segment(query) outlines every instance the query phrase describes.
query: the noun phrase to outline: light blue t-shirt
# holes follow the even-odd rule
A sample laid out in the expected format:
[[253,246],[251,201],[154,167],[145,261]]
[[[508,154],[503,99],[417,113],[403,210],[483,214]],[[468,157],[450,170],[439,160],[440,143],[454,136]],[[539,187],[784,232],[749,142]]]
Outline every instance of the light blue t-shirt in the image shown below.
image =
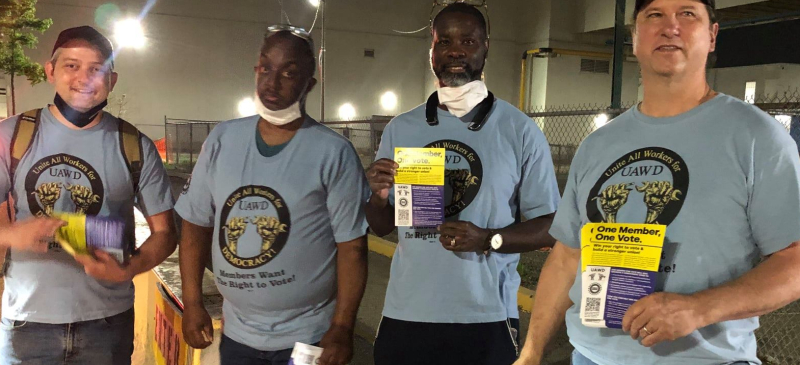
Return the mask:
[[[46,107],[42,112],[38,132],[16,170],[12,189],[9,179],[10,143],[18,117],[12,117],[0,123],[0,197],[4,202],[10,189],[15,202],[16,216],[19,221],[33,216],[48,216],[52,211],[85,213],[91,215],[119,217],[125,219],[128,239],[133,240],[134,224],[133,212],[134,204],[147,217],[172,209],[173,203],[169,180],[155,146],[149,138],[143,135],[140,140],[143,156],[143,167],[139,183],[140,191],[135,197],[130,173],[127,168],[120,147],[118,119],[107,113],[103,115],[101,122],[92,128],[81,130],[70,129],[61,124]],[[99,281],[85,274],[84,269],[70,254],[54,243],[46,254],[12,250],[9,270],[6,276],[2,302],[2,316],[8,319],[57,324],[91,320],[112,316],[132,308],[134,301],[133,282],[115,284]]]
[[[651,118],[633,108],[590,135],[581,145],[573,161],[563,199],[550,232],[556,239],[573,248],[579,248],[581,226],[589,222],[654,223],[668,225],[656,291],[688,294],[715,287],[740,277],[753,268],[762,257],[784,249],[800,238],[800,160],[794,143],[784,128],[773,118],[752,106],[726,95],[719,96],[681,115],[669,118]],[[747,361],[757,364],[755,331],[759,323],[757,317],[723,322],[699,329],[686,337],[647,348],[618,329],[597,329],[583,326],[579,317],[579,306],[574,305],[567,312],[566,319],[570,341],[584,355],[600,365],[654,364],[685,365],[721,364],[736,361]],[[573,303],[580,303],[582,276],[578,275],[569,295]]]
[[[425,118],[425,104],[393,119],[385,128],[376,158],[394,159],[394,147],[433,147],[446,149],[445,216],[448,221],[469,221],[481,228],[498,229],[514,224],[518,215],[530,219],[553,213],[560,199],[548,143],[544,135],[532,120],[505,101],[497,99],[484,126],[478,132],[466,129],[476,110],[462,118],[465,122],[446,111],[438,109],[439,125],[429,126]],[[509,318],[518,318],[517,295],[520,279],[516,270],[520,254],[453,253],[441,246],[436,228],[400,227],[398,247],[393,258],[383,314],[390,318],[408,321],[436,323],[477,323],[503,321]]]
[[189,184],[176,205],[176,211],[184,219],[196,225],[214,228],[212,259],[218,288],[224,299],[225,334],[233,340],[262,351],[275,351],[293,347],[295,342],[317,343],[330,327],[337,293],[336,244],[351,241],[367,234],[364,206],[369,190],[358,156],[348,140],[309,118],[280,152],[270,158],[260,154],[254,137],[259,117],[255,116],[221,123],[215,127],[206,140]]

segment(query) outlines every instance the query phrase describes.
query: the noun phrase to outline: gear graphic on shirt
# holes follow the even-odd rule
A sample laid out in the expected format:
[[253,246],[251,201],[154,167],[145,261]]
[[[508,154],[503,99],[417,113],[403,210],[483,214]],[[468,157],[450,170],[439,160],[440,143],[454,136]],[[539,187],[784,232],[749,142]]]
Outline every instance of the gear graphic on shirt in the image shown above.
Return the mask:
[[644,201],[647,208],[646,224],[657,224],[657,220],[659,216],[670,202],[680,200],[678,196],[681,194],[681,191],[673,187],[671,182],[665,181],[654,181],[650,182],[644,182],[642,186],[637,186],[636,191],[644,193]]
[[463,197],[469,187],[477,185],[480,179],[478,176],[472,175],[470,171],[466,169],[445,169],[445,178],[449,178],[449,185],[452,190],[452,201],[460,201]]
[[100,196],[93,193],[90,187],[88,187],[76,184],[74,185],[67,184],[65,187],[71,194],[71,199],[76,207],[76,213],[81,214],[85,214],[91,204],[100,202]]
[[287,225],[281,223],[276,217],[258,216],[251,220],[251,222],[256,225],[258,234],[262,239],[261,251],[266,252],[271,248],[276,239],[278,234],[286,232]]

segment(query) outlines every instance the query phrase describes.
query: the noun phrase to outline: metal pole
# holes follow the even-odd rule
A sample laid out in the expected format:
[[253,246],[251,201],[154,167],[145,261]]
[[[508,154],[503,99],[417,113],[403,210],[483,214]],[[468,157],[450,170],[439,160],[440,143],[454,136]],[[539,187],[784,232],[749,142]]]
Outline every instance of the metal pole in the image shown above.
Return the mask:
[[190,166],[194,164],[193,158],[194,159],[193,133],[193,126],[190,122],[190,124],[188,124],[189,128],[189,156]]
[[369,123],[370,133],[369,131],[370,141],[370,153],[372,153],[372,155],[373,159],[374,159],[377,148],[376,147],[375,124],[376,120],[373,118]]
[[164,119],[164,133],[165,151],[166,163],[170,165],[169,152],[169,141],[167,125],[167,118],[165,114]]
[[325,65],[326,49],[325,32],[326,34],[325,23],[325,0],[320,0],[321,24],[321,38],[320,61],[321,92],[320,111],[320,121],[325,122],[325,76],[326,70]]
[[624,51],[626,31],[625,26],[625,20],[626,0],[616,0],[614,47],[613,68],[611,109],[617,109],[621,108],[622,80],[623,73]]

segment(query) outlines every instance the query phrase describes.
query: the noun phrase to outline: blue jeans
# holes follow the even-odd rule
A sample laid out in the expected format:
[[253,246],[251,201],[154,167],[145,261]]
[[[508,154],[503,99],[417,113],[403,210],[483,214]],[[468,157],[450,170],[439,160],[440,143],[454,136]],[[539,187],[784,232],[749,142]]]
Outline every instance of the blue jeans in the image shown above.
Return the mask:
[[104,365],[130,365],[133,351],[134,323],[134,311],[132,307],[123,313],[102,319],[64,324],[49,324],[12,320],[3,317],[0,321],[0,365],[54,365],[81,364]]
[[[237,342],[231,339],[223,334],[219,348],[220,358],[220,365],[287,365],[291,357],[293,349],[288,349],[276,351],[264,351],[258,350]],[[319,344],[312,344],[316,346]]]
[[[575,350],[572,355],[571,365],[597,365],[596,363],[585,357],[576,350]],[[738,362],[730,363],[730,365],[749,365],[749,362],[740,361]]]

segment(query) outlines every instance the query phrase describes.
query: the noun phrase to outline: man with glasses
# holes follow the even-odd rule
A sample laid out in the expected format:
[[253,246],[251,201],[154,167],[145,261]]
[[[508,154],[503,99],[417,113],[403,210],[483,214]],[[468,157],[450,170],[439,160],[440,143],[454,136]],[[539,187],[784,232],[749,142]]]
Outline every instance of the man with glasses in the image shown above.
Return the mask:
[[384,130],[377,158],[367,173],[372,193],[367,206],[367,216],[374,233],[384,235],[394,230],[393,182],[397,165],[393,160],[395,147],[429,147],[446,149],[444,210],[447,222],[437,227],[400,227],[398,248],[394,256],[381,322],[375,344],[376,365],[449,364],[509,365],[516,359],[518,322],[517,293],[521,279],[516,270],[520,252],[551,246],[554,242],[547,232],[559,199],[549,146],[544,135],[530,119],[509,103],[494,98],[481,79],[489,47],[487,21],[476,7],[460,2],[445,7],[432,22],[431,68],[438,80],[437,90],[426,103],[393,119]]
[[285,26],[273,26],[266,33],[255,72],[255,101],[258,115],[221,123],[210,134],[203,147],[189,184],[177,203],[177,211],[184,220],[180,248],[180,263],[184,303],[183,331],[186,342],[194,348],[207,348],[212,337],[211,320],[202,303],[201,285],[205,264],[211,256],[218,289],[224,298],[223,310],[224,326],[220,354],[222,365],[288,364],[295,341],[324,347],[320,365],[344,365],[352,359],[353,334],[357,310],[366,284],[367,266],[366,224],[363,205],[368,189],[359,158],[349,141],[309,117],[305,110],[306,97],[316,84],[313,41],[303,29]]
[[[518,365],[541,365],[547,343],[565,320],[571,342],[576,348],[571,362],[576,365],[664,364],[669,365],[745,365],[762,363],[757,356],[755,331],[759,325],[758,317],[783,307],[800,297],[800,166],[795,143],[775,119],[743,101],[712,91],[705,78],[708,53],[715,51],[718,29],[714,0],[636,0],[634,12],[633,50],[641,66],[644,101],[587,137],[574,158],[562,202],[550,232],[558,240],[541,272],[526,344]],[[667,225],[664,248],[656,281],[656,292],[633,303],[624,314],[622,329],[588,327],[582,324],[581,227],[589,223],[611,222]]]

